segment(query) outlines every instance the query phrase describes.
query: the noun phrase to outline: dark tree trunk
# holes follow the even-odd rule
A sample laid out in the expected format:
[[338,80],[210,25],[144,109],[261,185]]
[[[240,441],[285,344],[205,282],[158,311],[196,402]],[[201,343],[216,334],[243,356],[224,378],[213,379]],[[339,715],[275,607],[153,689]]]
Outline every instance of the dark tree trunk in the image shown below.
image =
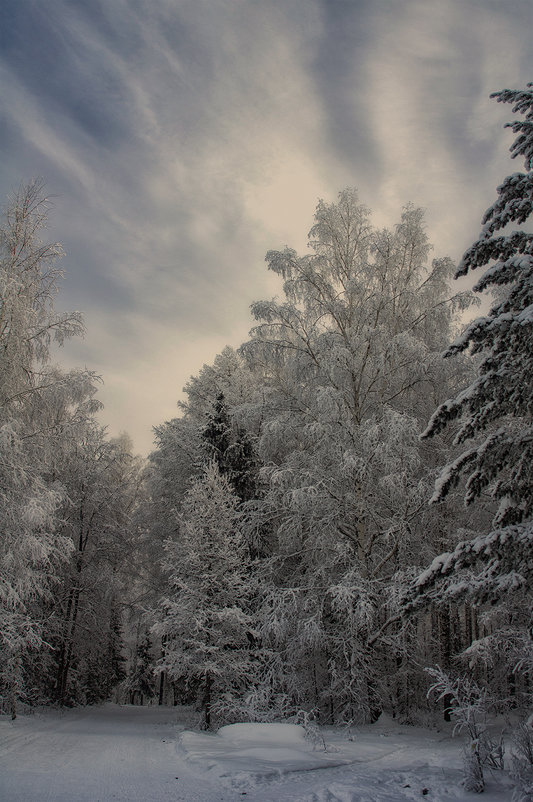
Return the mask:
[[[442,661],[444,669],[448,670],[450,666],[452,651],[452,645],[450,611],[449,606],[443,606],[442,610],[438,616],[438,620],[440,625],[440,640],[442,652]],[[452,719],[450,712],[452,704],[452,699],[450,695],[443,696],[443,716],[445,721],[448,722]]]
[[58,666],[56,686],[56,699],[62,706],[65,702],[68,683],[68,678],[71,666],[74,644],[74,638],[77,626],[77,619],[79,610],[80,590],[79,583],[76,581],[70,592],[64,624],[64,632],[61,645]]
[[211,725],[211,692],[212,680],[209,672],[207,672],[205,677],[204,691],[202,701],[202,707],[204,714],[204,720],[203,729],[210,729]]
[[161,672],[159,682],[158,704],[161,705],[163,704],[164,690],[165,680],[165,676],[164,672]]

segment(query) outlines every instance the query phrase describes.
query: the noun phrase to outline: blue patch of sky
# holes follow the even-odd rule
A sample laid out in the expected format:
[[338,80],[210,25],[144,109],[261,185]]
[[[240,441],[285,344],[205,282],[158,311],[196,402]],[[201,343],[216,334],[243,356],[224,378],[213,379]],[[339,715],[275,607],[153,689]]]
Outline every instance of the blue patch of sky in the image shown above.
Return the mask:
[[8,65],[30,94],[37,98],[48,119],[65,116],[102,146],[115,147],[127,132],[128,121],[123,104],[123,95],[119,79],[103,62],[99,62],[81,40],[64,26],[53,2],[40,4],[14,3],[8,1],[0,36],[0,46],[4,63]]

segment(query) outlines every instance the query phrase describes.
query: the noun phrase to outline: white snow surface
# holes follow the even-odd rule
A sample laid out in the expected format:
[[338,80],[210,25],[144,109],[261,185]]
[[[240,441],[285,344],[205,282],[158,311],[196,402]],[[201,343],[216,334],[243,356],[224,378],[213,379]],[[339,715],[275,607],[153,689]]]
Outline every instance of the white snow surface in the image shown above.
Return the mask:
[[[462,758],[460,738],[452,739],[450,732],[403,726],[382,717],[376,724],[352,729],[350,737],[345,729],[324,727],[321,731],[325,743],[308,741],[302,728],[293,724],[237,724],[224,727],[214,734],[190,731],[194,716],[189,708],[147,707],[108,704],[96,707],[59,712],[46,710],[12,720],[0,715],[0,801],[7,802],[228,802],[243,799],[255,802],[399,802],[424,798],[431,802],[466,802],[478,797],[461,789]],[[503,802],[511,799],[512,789],[505,773],[488,774],[483,802]]]

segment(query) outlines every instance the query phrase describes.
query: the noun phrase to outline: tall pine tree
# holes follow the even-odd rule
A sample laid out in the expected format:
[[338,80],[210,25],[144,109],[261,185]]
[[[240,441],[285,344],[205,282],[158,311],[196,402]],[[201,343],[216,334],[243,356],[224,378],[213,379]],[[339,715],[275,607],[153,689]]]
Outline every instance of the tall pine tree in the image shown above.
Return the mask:
[[423,436],[432,437],[458,417],[462,422],[455,443],[469,445],[443,472],[437,483],[433,500],[438,503],[462,477],[466,478],[465,500],[468,505],[488,494],[497,504],[491,531],[477,539],[459,544],[453,553],[441,559],[419,581],[419,589],[429,585],[436,579],[451,575],[461,567],[478,571],[466,590],[478,599],[501,598],[509,591],[530,586],[533,568],[533,234],[520,229],[506,231],[510,224],[524,224],[533,210],[533,83],[524,90],[504,90],[493,95],[500,102],[513,103],[513,112],[523,114],[524,118],[507,124],[518,136],[511,147],[512,157],[524,156],[527,173],[512,173],[498,188],[498,199],[485,213],[480,237],[466,252],[457,271],[457,278],[473,270],[488,266],[473,289],[477,292],[493,290],[494,301],[489,314],[473,321],[458,340],[447,351],[448,358],[467,349],[482,357],[477,377],[467,389],[441,405],[434,414]]
[[440,503],[461,480],[465,480],[465,505],[491,506],[493,515],[488,530],[459,543],[453,550],[437,557],[411,588],[409,609],[433,601],[443,606],[463,598],[483,606],[484,630],[464,654],[471,672],[477,665],[497,696],[530,706],[531,696],[528,678],[533,672],[533,650],[531,645],[533,556],[533,233],[509,226],[525,224],[533,209],[533,83],[524,90],[504,90],[493,95],[500,102],[513,103],[513,112],[524,116],[508,124],[518,136],[511,147],[512,157],[524,157],[526,173],[512,173],[498,188],[498,199],[484,214],[481,235],[464,255],[457,272],[457,278],[480,268],[486,268],[474,288],[475,292],[492,291],[492,305],[488,314],[473,321],[445,355],[449,358],[468,349],[480,358],[477,376],[467,389],[444,403],[435,412],[423,436],[431,439],[456,419],[461,423],[454,442],[464,450],[444,469],[435,486],[433,503]]

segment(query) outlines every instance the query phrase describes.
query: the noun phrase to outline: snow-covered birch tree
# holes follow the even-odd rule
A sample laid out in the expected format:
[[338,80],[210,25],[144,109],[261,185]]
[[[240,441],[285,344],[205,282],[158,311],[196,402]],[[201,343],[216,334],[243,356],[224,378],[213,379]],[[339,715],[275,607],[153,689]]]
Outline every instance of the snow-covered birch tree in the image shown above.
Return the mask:
[[3,649],[0,660],[3,686],[11,696],[13,706],[22,689],[23,663],[28,650],[40,648],[42,641],[39,602],[50,593],[59,565],[69,557],[71,543],[59,529],[58,511],[65,492],[54,473],[52,456],[59,438],[67,436],[66,431],[94,412],[95,377],[87,371],[63,372],[49,363],[51,342],[61,343],[67,338],[83,331],[80,313],[57,314],[53,307],[61,273],[55,264],[62,251],[59,245],[43,243],[41,236],[47,217],[48,203],[42,182],[36,181],[20,188],[7,207],[0,231],[0,439],[0,530],[0,629]]
[[142,461],[131,454],[131,444],[126,436],[112,440],[107,438],[104,431],[94,420],[85,427],[83,435],[63,450],[61,476],[67,499],[62,508],[61,531],[73,544],[70,560],[61,573],[61,580],[50,609],[48,640],[54,646],[49,679],[54,700],[60,704],[94,702],[107,698],[109,691],[122,677],[114,675],[114,653],[119,654],[122,646],[119,634],[122,605],[127,605],[131,595],[125,587],[134,583],[142,569],[135,567],[137,532],[134,518],[141,479]]
[[[140,479],[140,465],[125,446],[125,441],[109,441],[93,415],[101,406],[95,397],[98,377],[88,370],[62,370],[51,362],[52,346],[84,331],[80,313],[58,314],[53,307],[62,274],[57,265],[62,247],[41,241],[49,205],[40,180],[21,188],[9,204],[0,231],[0,533],[0,695],[9,697],[14,716],[17,697],[34,701],[94,701],[108,696],[112,686],[121,678],[120,598],[132,533],[131,520]],[[71,682],[73,665],[76,669],[76,683]]]
[[[435,455],[420,448],[418,437],[423,422],[436,399],[463,381],[464,364],[448,370],[440,358],[456,314],[471,302],[469,294],[452,294],[448,285],[454,268],[449,258],[428,261],[430,249],[421,210],[407,205],[395,229],[376,231],[354,190],[344,190],[335,204],[319,203],[310,237],[311,254],[301,257],[289,249],[267,253],[267,266],[283,279],[284,299],[255,303],[251,309],[258,322],[243,350],[255,372],[263,377],[266,397],[258,449],[268,490],[257,506],[257,517],[276,522],[277,548],[271,564],[271,589],[266,602],[264,635],[283,655],[283,688],[303,705],[319,707],[329,718],[376,715],[389,689],[378,687],[391,645],[390,641],[381,655],[376,641],[370,650],[367,645],[412,567],[437,550],[433,541],[450,533],[432,530],[426,507]],[[395,642],[396,673],[402,658],[401,632]]]

